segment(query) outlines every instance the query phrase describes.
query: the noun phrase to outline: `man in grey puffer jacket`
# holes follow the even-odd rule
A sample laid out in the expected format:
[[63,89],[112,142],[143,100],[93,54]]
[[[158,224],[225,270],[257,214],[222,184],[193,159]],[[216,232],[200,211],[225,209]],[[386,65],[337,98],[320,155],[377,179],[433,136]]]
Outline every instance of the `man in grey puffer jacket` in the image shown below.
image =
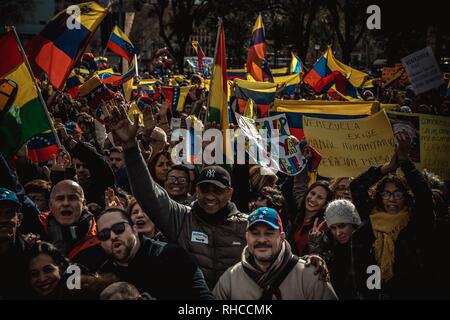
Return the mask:
[[130,185],[133,193],[143,210],[148,214],[150,218],[169,241],[177,243],[195,257],[199,266],[203,272],[209,288],[213,288],[220,276],[230,267],[239,261],[246,242],[245,237],[247,222],[247,215],[240,213],[231,201],[233,190],[229,173],[224,169],[218,166],[210,166],[202,170],[196,185],[197,199],[191,207],[180,204],[170,198],[165,190],[153,180],[137,145],[136,136],[138,125],[135,118],[135,125],[131,124],[122,108],[108,106],[104,110],[116,135],[122,140]]

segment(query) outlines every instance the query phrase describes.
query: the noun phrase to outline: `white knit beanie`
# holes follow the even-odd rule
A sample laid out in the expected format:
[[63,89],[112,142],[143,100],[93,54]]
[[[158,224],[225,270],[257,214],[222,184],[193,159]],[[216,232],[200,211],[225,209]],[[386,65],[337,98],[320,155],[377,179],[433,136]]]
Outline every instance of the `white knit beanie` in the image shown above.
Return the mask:
[[343,199],[339,199],[333,201],[329,203],[325,211],[325,219],[328,226],[331,226],[337,224],[346,223],[356,225],[360,225],[361,221],[360,217],[353,203],[347,200]]

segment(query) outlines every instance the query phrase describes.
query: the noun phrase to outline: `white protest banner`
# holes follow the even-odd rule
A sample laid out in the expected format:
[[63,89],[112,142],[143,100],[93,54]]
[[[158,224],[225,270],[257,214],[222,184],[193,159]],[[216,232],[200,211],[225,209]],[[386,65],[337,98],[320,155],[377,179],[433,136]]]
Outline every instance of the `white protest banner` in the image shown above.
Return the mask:
[[425,48],[407,56],[401,59],[403,65],[407,73],[414,90],[415,94],[420,94],[444,84],[443,76],[441,72],[432,50],[429,46]]

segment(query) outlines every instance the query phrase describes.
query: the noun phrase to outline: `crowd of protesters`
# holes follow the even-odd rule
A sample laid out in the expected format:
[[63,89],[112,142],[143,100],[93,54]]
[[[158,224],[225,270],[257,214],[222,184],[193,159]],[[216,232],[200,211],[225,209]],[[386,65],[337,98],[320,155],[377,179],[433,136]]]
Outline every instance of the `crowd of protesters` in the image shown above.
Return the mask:
[[[412,142],[404,132],[396,134],[396,149],[389,163],[369,169],[357,177],[343,177],[332,180],[320,176],[314,182],[306,169],[294,177],[268,171],[257,165],[211,166],[174,163],[170,154],[172,147],[170,122],[172,117],[181,118],[181,127],[186,126],[186,118],[194,114],[201,121],[206,113],[207,93],[201,76],[194,74],[179,85],[194,84],[185,102],[183,111],[173,115],[163,96],[155,100],[137,98],[142,103],[143,122],[127,117],[130,105],[119,92],[96,109],[88,107],[84,99],[73,99],[66,93],[49,92],[46,82],[40,83],[63,148],[47,163],[31,163],[25,146],[18,151],[13,165],[0,156],[0,299],[177,299],[181,300],[242,299],[393,299],[448,298],[449,237],[450,229],[449,183],[428,171],[419,171],[409,157]],[[374,88],[363,92],[363,99],[399,105],[399,111],[449,115],[449,101],[437,89],[416,97],[410,87],[392,89],[376,84]],[[302,83],[293,96],[279,96],[284,99],[332,99],[326,95],[317,96]],[[80,277],[78,287],[69,286],[75,275]],[[308,143],[301,141],[303,154],[308,155]],[[159,86],[168,81],[167,77],[159,77]]]

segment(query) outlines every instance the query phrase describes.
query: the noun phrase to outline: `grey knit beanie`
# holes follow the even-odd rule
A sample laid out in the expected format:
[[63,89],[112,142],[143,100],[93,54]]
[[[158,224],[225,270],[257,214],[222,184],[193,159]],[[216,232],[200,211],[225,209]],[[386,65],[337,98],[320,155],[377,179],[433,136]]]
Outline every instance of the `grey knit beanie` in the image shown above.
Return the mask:
[[333,201],[329,203],[325,211],[325,219],[328,226],[331,226],[335,224],[346,223],[357,225],[361,225],[361,220],[359,215],[353,203],[347,200],[343,199],[339,199]]

